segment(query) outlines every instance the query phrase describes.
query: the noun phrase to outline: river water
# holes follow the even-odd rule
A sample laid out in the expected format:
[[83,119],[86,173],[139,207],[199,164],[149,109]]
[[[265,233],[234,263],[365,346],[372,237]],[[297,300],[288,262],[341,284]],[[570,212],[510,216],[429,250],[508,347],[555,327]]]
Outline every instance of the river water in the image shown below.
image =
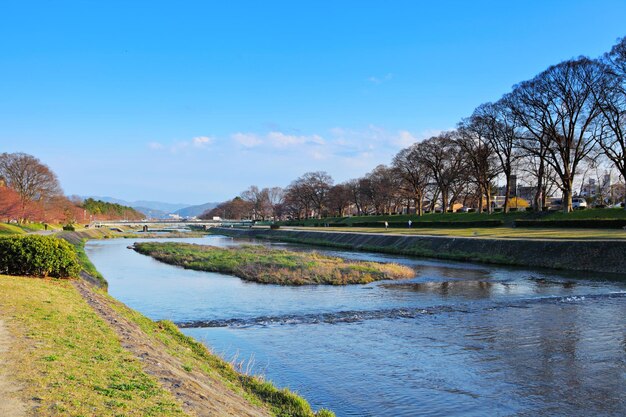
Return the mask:
[[[228,360],[240,363],[242,370],[263,375],[280,387],[288,387],[304,396],[316,408],[330,408],[339,416],[576,416],[626,416],[626,280],[583,273],[573,274],[418,259],[361,252],[314,249],[321,252],[348,258],[403,263],[416,269],[416,278],[407,281],[374,283],[366,285],[285,287],[251,283],[223,274],[193,271],[167,265],[127,249],[133,240],[93,240],[86,244],[87,254],[109,283],[110,294],[153,319],[169,319],[179,324],[185,333],[201,341]],[[227,246],[241,243],[228,237],[208,236],[204,238],[163,240]],[[272,246],[301,250],[314,250],[301,245],[276,244]]]

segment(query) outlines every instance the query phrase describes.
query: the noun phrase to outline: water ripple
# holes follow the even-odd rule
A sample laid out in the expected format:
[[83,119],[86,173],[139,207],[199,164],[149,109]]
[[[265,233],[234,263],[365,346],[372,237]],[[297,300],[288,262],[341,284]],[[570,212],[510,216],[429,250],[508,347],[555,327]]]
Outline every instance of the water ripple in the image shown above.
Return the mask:
[[571,296],[562,297],[558,296],[539,297],[520,300],[513,302],[498,302],[483,304],[475,303],[435,306],[423,308],[402,308],[356,311],[352,310],[324,313],[276,315],[271,315],[248,318],[238,318],[207,320],[197,320],[177,322],[177,326],[181,328],[200,328],[225,327],[240,328],[258,326],[264,326],[314,324],[327,324],[350,323],[380,319],[413,319],[425,315],[431,315],[445,313],[469,313],[484,310],[492,310],[506,308],[525,308],[538,303],[579,303],[601,299],[626,299],[626,292],[614,292],[614,293]]

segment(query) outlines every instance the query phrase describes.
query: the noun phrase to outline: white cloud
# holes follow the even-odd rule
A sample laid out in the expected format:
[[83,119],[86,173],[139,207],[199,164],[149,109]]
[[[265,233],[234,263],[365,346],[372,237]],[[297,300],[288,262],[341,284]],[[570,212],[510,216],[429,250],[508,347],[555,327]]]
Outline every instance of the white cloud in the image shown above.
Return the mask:
[[399,145],[403,147],[407,147],[411,145],[417,141],[416,137],[410,132],[406,130],[402,130],[398,132],[398,136],[396,142]]
[[368,81],[369,81],[374,84],[381,84],[389,81],[393,79],[394,75],[392,73],[388,73],[381,77],[379,76],[372,76],[368,77]]
[[177,141],[168,145],[163,144],[158,142],[150,142],[148,145],[149,148],[153,150],[167,150],[170,152],[175,154],[181,151],[191,148],[205,148],[212,144],[215,140],[211,137],[205,136],[197,136],[190,140],[184,141]]
[[192,140],[193,146],[198,147],[204,147],[214,142],[213,138],[212,138],[205,136],[197,136],[199,137],[194,137]]
[[276,131],[272,131],[267,134],[267,138],[270,143],[274,146],[278,148],[283,148],[298,145],[325,145],[325,140],[321,136],[317,135],[312,135],[308,136],[304,135],[292,135],[286,134],[282,132]]
[[251,148],[262,144],[263,141],[258,135],[250,133],[244,133],[238,132],[231,135],[232,139],[237,142],[241,145],[247,148]]

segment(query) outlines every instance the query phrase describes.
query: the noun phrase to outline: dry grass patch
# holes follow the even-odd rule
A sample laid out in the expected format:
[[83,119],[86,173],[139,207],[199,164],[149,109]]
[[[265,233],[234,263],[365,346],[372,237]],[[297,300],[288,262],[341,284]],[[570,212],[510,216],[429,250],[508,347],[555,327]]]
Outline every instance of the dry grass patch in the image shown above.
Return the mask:
[[329,284],[333,285],[364,284],[379,280],[412,278],[415,274],[411,268],[399,264],[355,261],[322,255],[314,252],[300,252],[272,249],[257,245],[248,245],[232,248],[227,248],[179,243],[161,243],[146,242],[135,244],[135,250],[163,262],[190,269],[231,274],[249,281],[286,285]]

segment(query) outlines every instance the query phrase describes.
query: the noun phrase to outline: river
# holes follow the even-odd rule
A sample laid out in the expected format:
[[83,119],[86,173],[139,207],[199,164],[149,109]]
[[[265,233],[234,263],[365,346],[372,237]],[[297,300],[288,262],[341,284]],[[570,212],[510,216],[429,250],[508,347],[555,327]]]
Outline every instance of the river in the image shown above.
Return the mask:
[[[581,273],[563,273],[419,259],[362,252],[339,251],[286,244],[272,245],[297,250],[313,250],[347,258],[407,264],[416,270],[416,278],[407,281],[374,283],[366,285],[285,287],[252,283],[222,274],[187,270],[167,265],[126,248],[135,240],[116,239],[88,241],[85,251],[100,272],[107,278],[111,295],[153,319],[169,319],[184,327],[183,331],[209,346],[213,351],[240,364],[242,370],[263,375],[280,387],[288,387],[305,397],[315,409],[323,407],[333,410],[339,416],[552,416],[626,416],[626,279]],[[164,240],[225,246],[241,244],[230,237],[210,236],[203,238],[169,239]]]

